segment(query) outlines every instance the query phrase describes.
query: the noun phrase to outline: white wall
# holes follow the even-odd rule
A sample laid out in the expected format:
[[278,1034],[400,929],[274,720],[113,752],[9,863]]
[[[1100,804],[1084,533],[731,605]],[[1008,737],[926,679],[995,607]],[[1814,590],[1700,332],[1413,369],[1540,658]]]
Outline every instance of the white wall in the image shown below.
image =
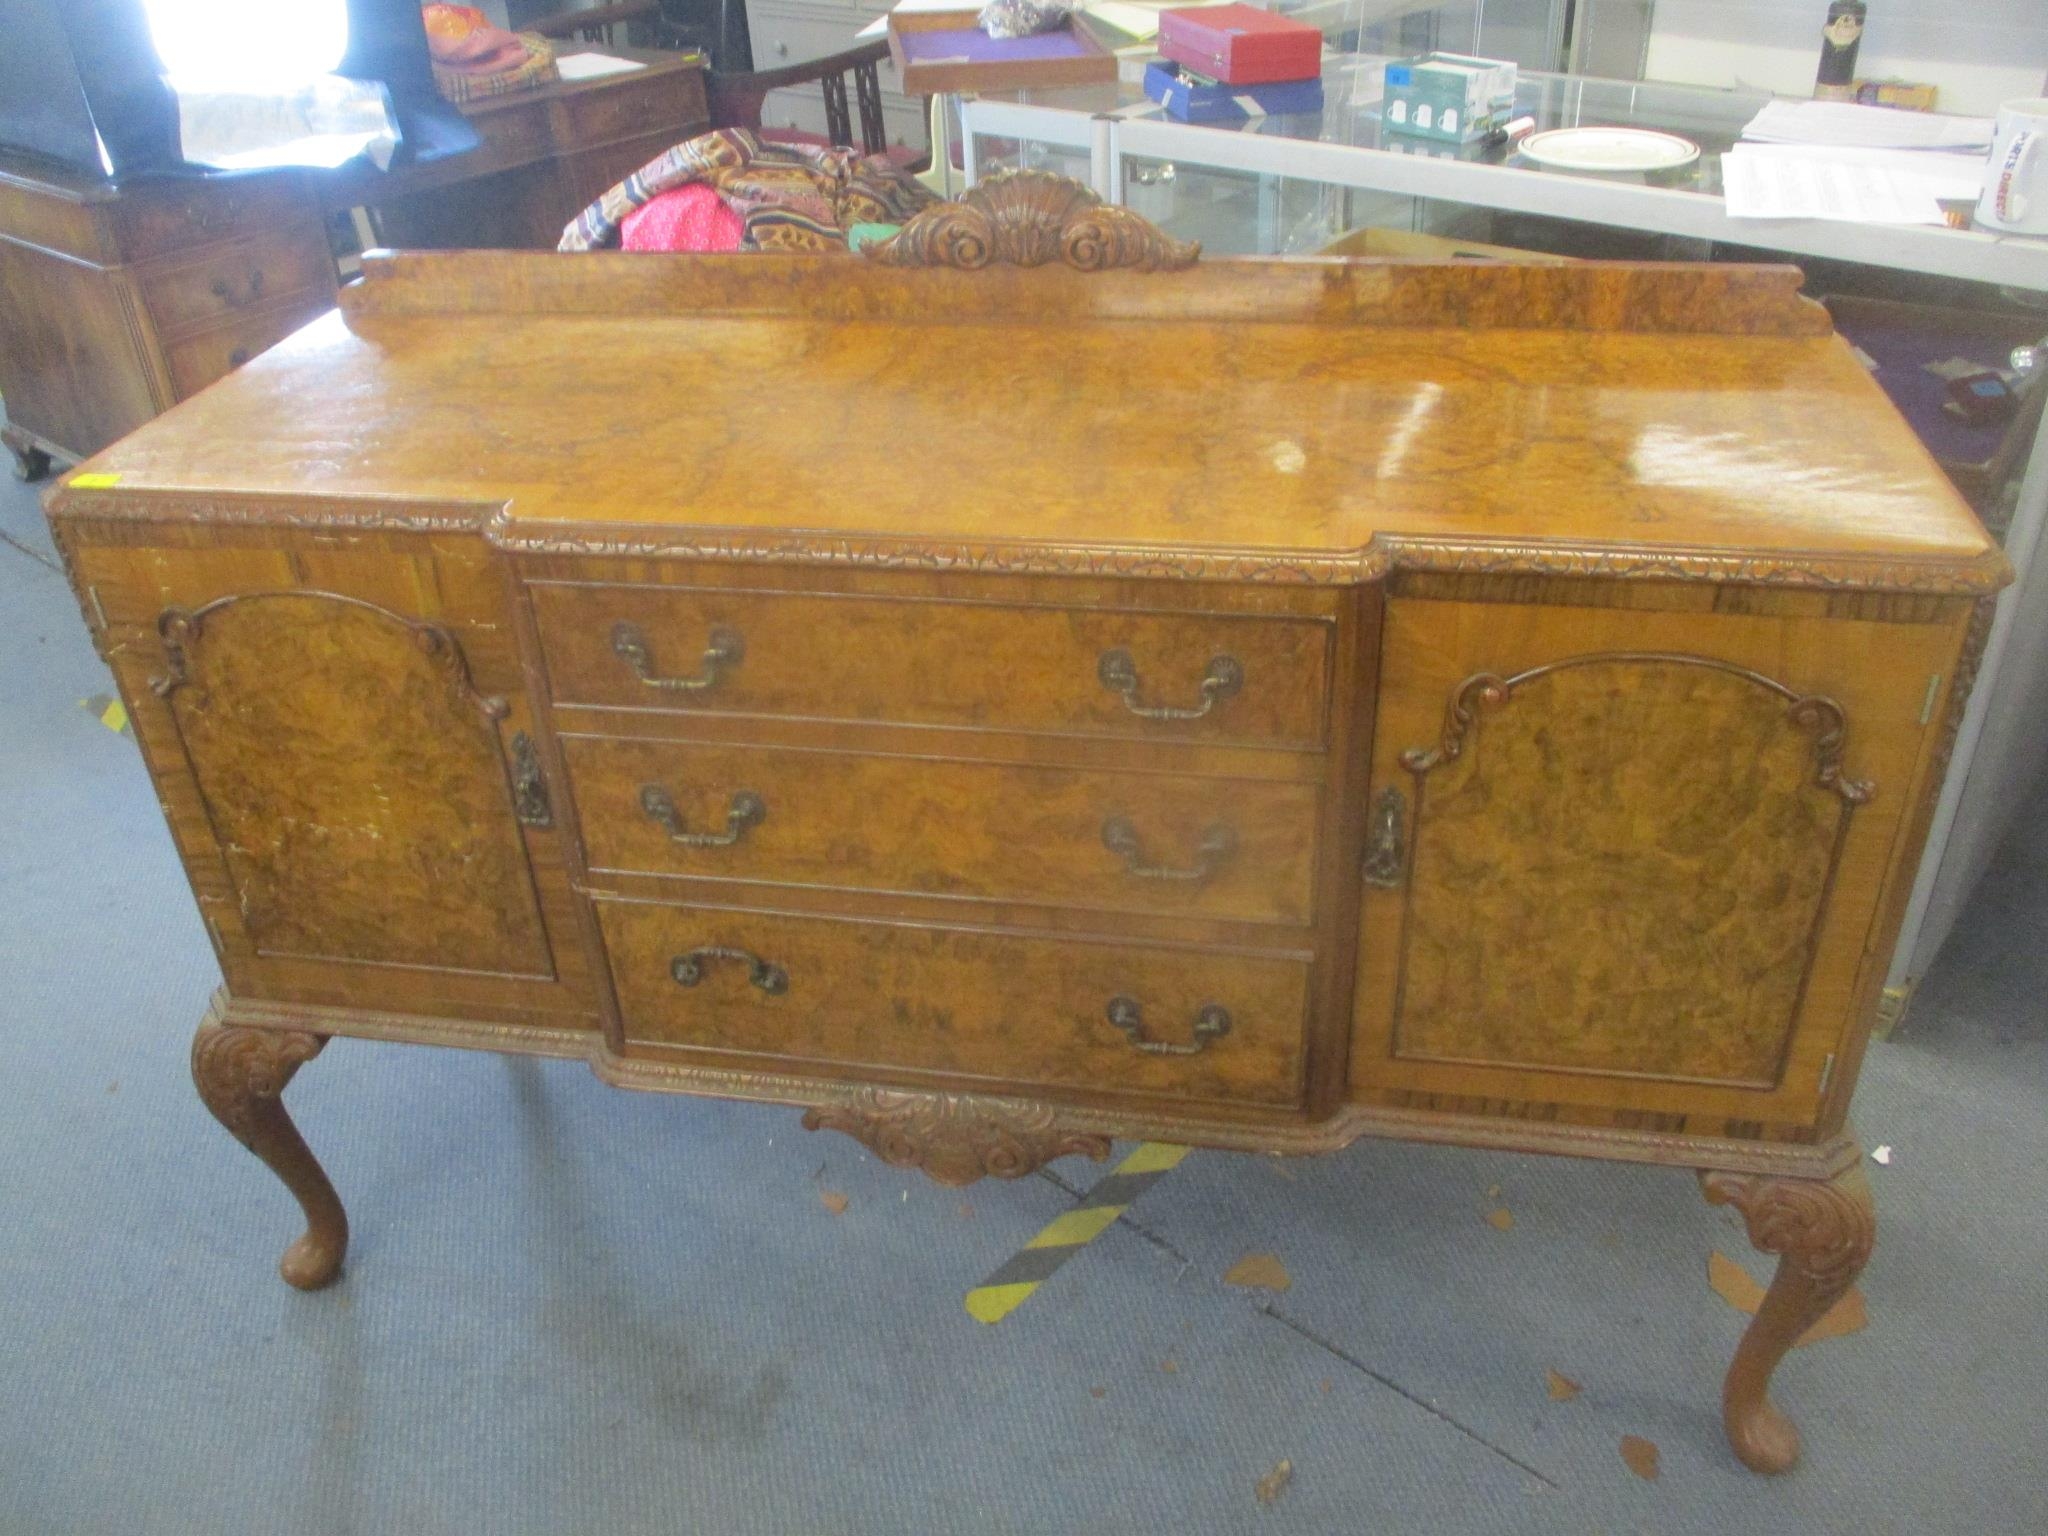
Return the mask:
[[[2048,87],[2048,0],[1869,0],[1869,17],[1856,69],[1862,78],[1899,77],[1939,85],[1938,110],[1989,115],[2003,99],[2044,94]],[[1828,0],[1656,0],[1646,74],[1647,78],[1719,86],[1748,85],[1792,95],[1811,94]]]

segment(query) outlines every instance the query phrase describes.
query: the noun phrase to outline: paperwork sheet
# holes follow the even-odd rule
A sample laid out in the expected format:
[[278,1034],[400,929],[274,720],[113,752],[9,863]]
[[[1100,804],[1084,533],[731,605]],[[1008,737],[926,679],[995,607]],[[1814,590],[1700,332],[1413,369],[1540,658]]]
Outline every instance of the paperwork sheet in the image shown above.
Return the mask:
[[1807,218],[1885,224],[1941,224],[1947,221],[1937,199],[1974,200],[1982,188],[1988,160],[1979,154],[1744,143],[1722,156],[1721,171],[1727,212],[1731,217],[1767,219]]
[[556,57],[556,65],[560,78],[566,82],[597,78],[639,70],[645,67],[644,63],[593,52],[580,52]]

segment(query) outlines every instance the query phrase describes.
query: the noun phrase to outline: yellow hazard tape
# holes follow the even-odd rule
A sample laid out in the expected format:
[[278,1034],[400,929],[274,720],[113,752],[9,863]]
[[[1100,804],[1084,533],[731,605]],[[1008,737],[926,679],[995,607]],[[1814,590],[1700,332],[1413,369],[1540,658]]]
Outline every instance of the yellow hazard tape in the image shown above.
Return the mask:
[[1080,1249],[1113,1225],[1140,1193],[1180,1163],[1191,1149],[1175,1143],[1142,1143],[1084,1196],[1082,1204],[1054,1219],[1012,1257],[964,1297],[964,1309],[977,1320],[992,1325],[1010,1314]]
[[120,472],[86,472],[73,475],[67,483],[70,487],[84,489],[110,488],[119,484],[122,478]]

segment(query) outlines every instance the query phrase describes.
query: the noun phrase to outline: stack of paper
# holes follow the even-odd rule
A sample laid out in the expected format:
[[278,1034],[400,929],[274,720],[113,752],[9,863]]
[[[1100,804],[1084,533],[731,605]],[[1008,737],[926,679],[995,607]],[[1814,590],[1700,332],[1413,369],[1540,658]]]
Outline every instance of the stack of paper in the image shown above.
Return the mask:
[[1767,103],[1743,130],[1742,139],[1756,142],[1878,149],[1973,150],[1988,154],[1995,126],[1990,118],[1959,117],[1840,102],[1775,99]]
[[1726,210],[1733,218],[1818,219],[1881,224],[1943,224],[1947,220],[1939,200],[1976,200],[1985,181],[1992,120],[1918,113],[1849,103],[1773,100],[1744,129],[1744,140],[1722,158],[1721,168]]

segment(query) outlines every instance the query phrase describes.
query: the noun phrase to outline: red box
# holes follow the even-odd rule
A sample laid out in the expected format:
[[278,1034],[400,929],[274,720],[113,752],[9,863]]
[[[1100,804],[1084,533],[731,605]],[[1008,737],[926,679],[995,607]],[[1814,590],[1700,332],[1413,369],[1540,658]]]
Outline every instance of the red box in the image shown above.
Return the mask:
[[1227,83],[1249,85],[1301,80],[1320,76],[1323,35],[1318,28],[1243,3],[1208,7],[1171,9],[1160,12],[1159,45],[1163,57]]

